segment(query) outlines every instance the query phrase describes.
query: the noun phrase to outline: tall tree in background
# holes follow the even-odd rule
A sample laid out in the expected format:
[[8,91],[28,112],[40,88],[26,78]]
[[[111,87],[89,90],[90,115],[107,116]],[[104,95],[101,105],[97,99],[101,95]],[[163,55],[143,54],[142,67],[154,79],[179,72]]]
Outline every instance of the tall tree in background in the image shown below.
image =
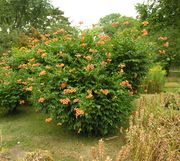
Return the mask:
[[57,8],[55,8],[51,5],[49,0],[0,0],[0,25],[1,33],[2,33],[0,37],[0,52],[4,48],[9,48],[13,43],[15,38],[20,32],[24,32],[28,33],[32,27],[39,30],[44,31],[55,26],[61,27],[62,26],[67,26],[70,24],[68,20],[68,18],[64,17],[64,12]]
[[170,43],[169,48],[169,52],[171,56],[172,57],[167,58],[167,61],[169,61],[169,65],[172,64],[176,66],[180,65],[180,4],[179,0],[149,0],[145,3],[137,5],[136,8],[138,12],[140,17],[139,17],[142,21],[146,20],[150,22],[149,29],[151,33],[152,33],[154,37],[163,36],[163,35],[168,37]]

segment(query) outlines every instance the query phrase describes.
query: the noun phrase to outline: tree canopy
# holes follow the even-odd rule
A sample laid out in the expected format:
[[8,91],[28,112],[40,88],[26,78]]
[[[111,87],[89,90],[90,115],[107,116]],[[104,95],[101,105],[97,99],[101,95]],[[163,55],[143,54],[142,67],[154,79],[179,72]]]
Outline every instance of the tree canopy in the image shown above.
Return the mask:
[[180,64],[180,18],[179,20],[180,14],[180,5],[179,0],[149,0],[145,3],[141,4],[137,4],[136,6],[137,12],[138,10],[140,20],[144,21],[145,20],[149,22],[149,30],[152,34],[155,39],[159,36],[167,36],[170,44],[169,47],[169,54],[171,55],[171,59],[169,63],[176,65]]
[[50,4],[49,0],[0,0],[0,8],[1,6],[0,15],[0,21],[1,27],[2,29],[4,25],[12,30],[15,29],[21,30],[24,29],[24,30],[32,26],[35,28],[45,28],[52,25],[53,23],[56,24],[61,23],[65,24],[69,24],[69,23],[68,19],[63,16],[64,12],[57,8],[55,8]]

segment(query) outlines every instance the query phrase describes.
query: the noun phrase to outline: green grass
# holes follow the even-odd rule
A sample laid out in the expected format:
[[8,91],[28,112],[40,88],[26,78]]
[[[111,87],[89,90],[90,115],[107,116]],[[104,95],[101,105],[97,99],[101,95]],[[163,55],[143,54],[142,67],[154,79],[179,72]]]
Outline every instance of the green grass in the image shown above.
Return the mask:
[[[56,122],[47,123],[46,124],[44,120],[48,117],[44,114],[39,113],[35,112],[31,107],[21,107],[18,113],[14,114],[8,114],[0,113],[0,129],[2,133],[2,141],[3,139],[2,145],[3,149],[7,149],[11,152],[11,149],[17,149],[20,151],[33,151],[37,149],[41,149],[50,151],[55,159],[55,161],[74,161],[79,160],[79,156],[85,156],[86,160],[90,160],[90,151],[92,146],[96,146],[98,141],[100,138],[95,137],[91,137],[79,136],[66,130],[61,127],[57,126]],[[120,135],[115,139],[104,142],[107,148],[105,153],[110,154],[115,156],[120,148],[124,143],[124,136]]]
[[167,92],[171,92],[176,93],[180,92],[180,70],[177,68],[175,69],[170,70],[170,74],[169,75],[166,79],[166,82],[164,87],[164,91]]

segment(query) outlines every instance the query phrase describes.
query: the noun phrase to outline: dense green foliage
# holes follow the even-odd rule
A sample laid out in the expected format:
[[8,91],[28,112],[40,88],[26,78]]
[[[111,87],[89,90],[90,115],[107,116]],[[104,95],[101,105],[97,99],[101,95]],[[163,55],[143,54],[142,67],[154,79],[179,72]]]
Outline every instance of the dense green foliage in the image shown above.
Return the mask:
[[[98,27],[89,30],[76,32],[70,30],[66,30],[62,28],[51,34],[41,35],[41,39],[31,39],[28,48],[13,49],[10,55],[2,63],[2,69],[7,66],[17,75],[14,81],[18,89],[19,85],[24,90],[17,89],[16,92],[27,93],[31,93],[31,98],[25,99],[18,102],[25,103],[30,100],[35,107],[49,114],[48,123],[54,119],[66,127],[79,133],[100,135],[104,135],[112,132],[125,123],[133,108],[132,104],[133,96],[140,82],[139,81],[145,74],[148,68],[148,64],[151,50],[151,45],[145,42],[146,36],[142,35],[142,30],[134,32],[127,28],[120,32],[113,38],[102,32],[102,29]],[[1,94],[1,100],[6,99],[6,94]],[[2,84],[4,85],[5,79],[2,79]],[[14,95],[12,91],[9,92]]]
[[[147,42],[147,40],[146,36],[141,36],[141,32],[137,30],[128,29],[124,29],[122,32],[118,32],[115,36],[113,40],[113,53],[114,53],[111,66],[113,66],[113,68],[112,69],[118,66],[119,66],[119,70],[123,71],[123,77],[125,77],[133,86],[133,88],[137,90],[141,80],[146,74],[150,65],[153,63],[153,59],[151,59],[154,52],[154,47],[151,43]],[[123,64],[125,67],[122,69]],[[121,64],[118,63],[121,62]]]
[[[6,110],[10,111],[15,111],[18,106],[19,105],[23,104],[26,102],[27,102],[29,94],[29,90],[25,90],[28,88],[25,88],[27,84],[25,83],[23,82],[21,85],[18,81],[18,77],[17,73],[12,70],[10,66],[5,66],[2,68],[1,66],[0,75],[1,79],[0,84],[0,106]],[[24,83],[24,85],[22,84]]]
[[120,14],[114,13],[101,18],[99,21],[98,25],[103,29],[103,33],[104,32],[110,36],[111,37],[113,37],[118,32],[120,32],[124,30],[125,29],[130,28],[134,28],[139,27],[139,24],[137,20],[131,17],[121,16]]
[[[60,10],[56,8],[53,7],[49,2],[49,0],[15,0],[17,1],[11,0],[1,0],[0,3],[1,8],[0,15],[0,20],[1,28],[6,27],[7,29],[7,27],[11,30],[17,29],[18,30],[26,30],[32,26],[35,28],[40,29],[38,28],[42,29],[47,28],[53,26],[51,25],[57,23],[64,24],[69,24],[68,19],[63,16],[64,13]],[[3,26],[6,25],[8,26]]]
[[3,52],[9,49],[13,46],[16,45],[16,46],[20,46],[19,41],[19,34],[20,36],[22,32],[28,34],[32,31],[32,27],[42,31],[40,32],[46,32],[44,31],[49,30],[52,28],[65,26],[70,24],[67,18],[63,16],[64,13],[59,9],[54,7],[50,4],[49,0],[0,0],[0,30],[1,28],[0,35],[0,52]]
[[136,7],[137,11],[138,11],[140,20],[145,21],[145,20],[149,22],[149,26],[148,28],[151,33],[152,39],[158,39],[159,36],[163,36],[168,37],[169,45],[169,47],[167,51],[167,55],[163,58],[161,60],[165,62],[166,61],[165,69],[166,69],[168,73],[170,66],[179,66],[180,62],[180,34],[179,30],[180,26],[180,18],[179,20],[180,14],[180,9],[179,0],[151,0],[147,2],[142,4],[138,4]]

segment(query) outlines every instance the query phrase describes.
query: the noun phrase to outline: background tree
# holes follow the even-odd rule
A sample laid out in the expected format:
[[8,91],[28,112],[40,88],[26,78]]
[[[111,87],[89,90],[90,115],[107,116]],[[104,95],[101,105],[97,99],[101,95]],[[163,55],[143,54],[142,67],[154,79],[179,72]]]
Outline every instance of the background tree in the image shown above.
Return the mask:
[[[54,7],[51,5],[49,0],[0,0],[0,27],[3,34],[3,35],[0,36],[0,50],[7,49],[11,47],[16,41],[13,39],[17,40],[17,36],[15,39],[14,34],[15,33],[19,33],[23,32],[28,33],[31,29],[32,27],[41,31],[42,32],[46,31],[46,30],[54,27],[58,27],[67,26],[70,24],[68,20],[69,19],[63,16],[64,12],[59,9]],[[10,45],[4,45],[4,43],[8,44]]]
[[157,39],[160,36],[167,36],[170,44],[168,50],[169,56],[165,57],[166,60],[167,58],[167,62],[166,69],[169,69],[170,65],[178,66],[180,63],[180,18],[179,20],[180,14],[180,5],[179,0],[149,0],[145,3],[141,4],[137,4],[136,8],[139,14],[139,18],[143,21],[147,20],[150,24],[149,27],[149,31],[152,33],[153,37]]

